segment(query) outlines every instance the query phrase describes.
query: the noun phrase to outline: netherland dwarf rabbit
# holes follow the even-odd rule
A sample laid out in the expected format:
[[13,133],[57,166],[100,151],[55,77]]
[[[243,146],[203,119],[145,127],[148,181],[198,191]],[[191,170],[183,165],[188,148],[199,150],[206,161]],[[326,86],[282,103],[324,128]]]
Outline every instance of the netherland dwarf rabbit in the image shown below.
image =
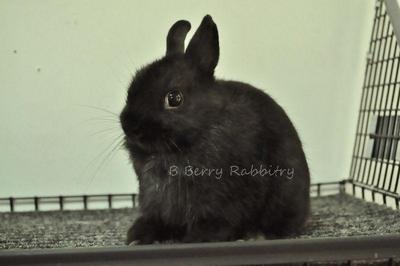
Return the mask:
[[299,233],[304,226],[309,214],[309,170],[298,134],[285,112],[273,99],[261,90],[242,82],[219,80],[214,77],[214,70],[219,60],[219,41],[217,28],[211,17],[206,15],[185,50],[184,40],[191,27],[189,21],[179,20],[168,31],[166,56],[144,67],[137,72],[128,90],[126,105],[120,115],[120,122],[125,135],[125,143],[139,181],[139,200],[140,216],[134,223],[127,234],[127,243],[146,244],[157,242],[206,242],[244,239],[256,234],[263,234],[267,239],[291,236]]

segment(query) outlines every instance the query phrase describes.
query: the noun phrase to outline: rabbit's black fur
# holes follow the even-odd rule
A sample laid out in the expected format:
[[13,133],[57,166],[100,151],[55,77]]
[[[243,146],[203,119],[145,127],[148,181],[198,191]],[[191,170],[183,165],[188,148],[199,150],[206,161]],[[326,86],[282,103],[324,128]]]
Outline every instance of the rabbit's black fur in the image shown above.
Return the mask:
[[[299,233],[309,215],[309,172],[301,143],[294,127],[282,108],[270,97],[260,90],[242,82],[216,80],[213,73],[218,61],[219,49],[217,27],[210,16],[205,16],[185,51],[183,42],[191,25],[186,21],[177,21],[168,33],[166,56],[139,70],[129,88],[126,104],[120,116],[121,124],[126,136],[125,143],[139,180],[139,202],[141,215],[129,230],[127,243],[134,241],[140,244],[147,244],[159,241],[199,242],[236,240],[262,232],[267,238],[284,237]],[[271,169],[294,169],[294,175],[289,177],[288,173],[270,175],[252,174],[238,175],[231,172],[231,166],[237,166],[241,169],[250,169],[252,165],[256,168],[262,166]],[[165,95],[172,90],[179,90],[183,96],[183,104],[175,109],[165,109]],[[223,174],[212,173],[195,176],[183,170],[190,166],[205,169],[221,169]]]

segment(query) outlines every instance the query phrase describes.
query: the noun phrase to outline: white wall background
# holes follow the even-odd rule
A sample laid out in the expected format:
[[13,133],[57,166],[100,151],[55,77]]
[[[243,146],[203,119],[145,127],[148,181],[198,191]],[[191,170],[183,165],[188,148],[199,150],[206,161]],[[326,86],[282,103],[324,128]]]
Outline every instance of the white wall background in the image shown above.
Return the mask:
[[0,0],[0,197],[9,196],[97,193],[117,193],[137,191],[137,183],[125,152],[118,149],[108,158],[113,141],[121,132],[113,116],[105,112],[83,106],[88,105],[106,109],[118,113],[123,106],[126,88],[136,68],[163,55],[165,48],[165,37],[170,25],[178,19],[189,19],[197,27],[203,15],[211,14],[219,27],[221,52],[220,62],[216,72],[219,77],[245,81],[262,88],[276,99],[287,111],[297,127],[304,144],[311,169],[313,182],[343,179],[348,174],[367,46],[372,23],[374,1],[356,0],[214,1],[177,0],[173,1],[143,1],[121,0],[112,1],[50,0],[31,1],[15,0]]

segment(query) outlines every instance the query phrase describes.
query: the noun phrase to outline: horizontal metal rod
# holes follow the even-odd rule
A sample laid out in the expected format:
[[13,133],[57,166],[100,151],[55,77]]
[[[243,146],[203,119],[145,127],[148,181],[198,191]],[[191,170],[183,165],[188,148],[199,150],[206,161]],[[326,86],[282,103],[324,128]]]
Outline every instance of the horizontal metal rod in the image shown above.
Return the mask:
[[237,242],[229,242],[194,244],[165,244],[125,247],[95,248],[55,249],[0,251],[0,265],[48,265],[52,264],[63,265],[125,265],[129,264],[136,265],[241,265],[256,264],[299,263],[358,260],[396,259],[400,257],[400,235],[389,235],[385,236],[371,236],[336,238],[294,239]]
[[[59,201],[60,196],[61,197],[65,200],[65,199],[80,198],[86,197],[87,198],[91,198],[102,197],[106,198],[110,196],[114,198],[119,197],[131,197],[132,195],[136,195],[136,193],[124,193],[120,194],[92,194],[72,195],[67,195],[47,196],[41,196],[23,197],[4,197],[0,198],[0,201],[8,201],[12,198],[14,200],[33,200],[36,198],[35,197],[39,199],[49,199],[47,200],[53,199]],[[341,181],[333,181],[331,182],[314,183],[310,185],[311,187],[318,186],[339,185]]]
[[93,194],[85,195],[87,194],[77,195],[68,195],[48,196],[41,196],[23,197],[4,197],[0,198],[0,202],[2,200],[8,200],[11,198],[15,200],[34,200],[35,197],[39,198],[40,199],[57,199],[57,200],[61,197],[65,198],[63,199],[81,198],[86,196],[87,197],[93,198],[100,197],[107,197],[110,195],[113,197],[130,197],[133,195],[137,195],[134,193],[124,193],[122,194]]
[[378,188],[372,185],[367,185],[363,183],[355,181],[351,181],[350,183],[362,188],[363,188],[370,191],[380,193],[386,196],[391,197],[395,199],[400,199],[400,194],[386,190]]

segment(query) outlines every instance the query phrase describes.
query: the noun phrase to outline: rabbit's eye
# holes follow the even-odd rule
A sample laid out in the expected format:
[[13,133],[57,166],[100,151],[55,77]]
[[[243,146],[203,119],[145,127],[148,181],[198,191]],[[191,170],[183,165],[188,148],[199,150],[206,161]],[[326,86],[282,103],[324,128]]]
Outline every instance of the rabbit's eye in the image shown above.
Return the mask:
[[165,97],[164,105],[166,109],[174,109],[179,107],[183,102],[183,95],[180,91],[176,90],[175,90],[167,93]]

